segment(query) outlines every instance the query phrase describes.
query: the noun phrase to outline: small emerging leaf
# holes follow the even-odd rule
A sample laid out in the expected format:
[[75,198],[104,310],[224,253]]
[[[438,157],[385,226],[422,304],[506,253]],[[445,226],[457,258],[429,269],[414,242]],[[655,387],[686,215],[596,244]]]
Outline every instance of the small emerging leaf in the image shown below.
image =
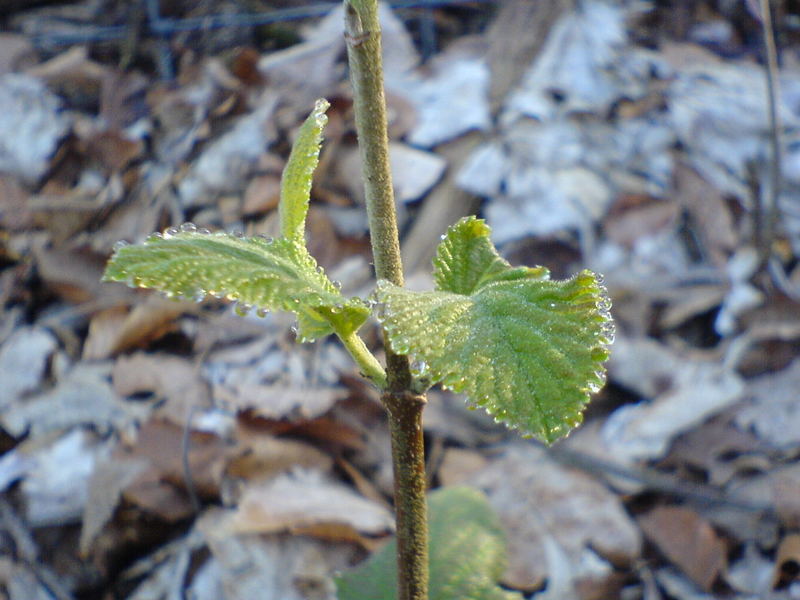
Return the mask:
[[[503,590],[497,583],[506,565],[505,539],[499,522],[484,495],[471,488],[460,487],[442,489],[429,494],[430,575],[429,600],[522,600],[522,594]],[[396,557],[396,544],[393,540],[360,567],[336,579],[339,600],[390,600],[396,597],[397,580]]]
[[322,138],[322,133],[327,121],[326,111],[330,103],[324,99],[318,99],[313,110],[301,127],[282,175],[279,206],[280,228],[282,237],[304,243],[305,223],[309,203],[314,171],[318,163]]
[[422,375],[454,391],[466,393],[470,401],[487,409],[496,419],[550,443],[581,422],[582,411],[592,392],[598,391],[605,381],[604,361],[608,358],[607,346],[614,340],[609,298],[597,277],[587,270],[565,281],[552,281],[546,268],[511,267],[496,251],[489,239],[490,230],[483,221],[470,216],[451,227],[438,249],[434,264],[435,292],[412,292],[383,281],[378,283],[377,298],[382,307],[380,318],[394,351],[411,357]]
[[245,310],[282,310],[297,313],[300,340],[308,341],[333,332],[333,323],[342,332],[352,332],[362,324],[370,312],[365,304],[357,299],[347,300],[321,270],[303,245],[287,239],[246,238],[224,233],[201,233],[188,224],[179,229],[172,228],[163,234],[153,234],[141,245],[124,246],[116,250],[105,269],[104,280],[125,282],[134,287],[159,289],[170,297],[182,297],[199,301],[208,295],[236,302]]

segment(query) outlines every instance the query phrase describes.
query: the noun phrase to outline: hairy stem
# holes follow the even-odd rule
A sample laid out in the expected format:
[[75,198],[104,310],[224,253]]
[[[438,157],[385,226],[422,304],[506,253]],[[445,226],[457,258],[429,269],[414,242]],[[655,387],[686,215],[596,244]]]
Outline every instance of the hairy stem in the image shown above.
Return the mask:
[[[381,50],[381,35],[376,0],[344,0],[345,16],[345,32],[354,98],[354,106],[371,240],[376,277],[400,286],[404,283],[389,157],[387,125]],[[395,502],[398,548],[398,600],[426,600],[428,596],[428,544],[424,465],[421,417],[426,397],[410,393],[412,381],[407,357],[395,354],[384,335],[387,363],[386,373],[387,387],[382,399],[389,414],[395,482]]]
[[426,397],[410,393],[402,394],[386,393],[382,399],[389,413],[394,475],[394,491],[397,528],[398,600],[424,600],[428,598],[428,539],[425,495],[427,482],[425,473],[422,412]]

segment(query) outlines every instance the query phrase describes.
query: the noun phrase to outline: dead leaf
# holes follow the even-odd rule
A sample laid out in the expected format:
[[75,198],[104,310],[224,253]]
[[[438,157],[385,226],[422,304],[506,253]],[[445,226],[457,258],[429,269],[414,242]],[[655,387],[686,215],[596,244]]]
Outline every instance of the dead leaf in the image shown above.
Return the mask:
[[672,563],[678,567],[702,589],[708,591],[727,567],[726,546],[708,522],[691,509],[675,506],[663,506],[655,509],[637,518],[644,533]]
[[226,528],[228,514],[219,511],[212,511],[205,514],[198,523],[198,529],[205,535],[212,557],[195,577],[190,589],[197,600],[217,600],[223,597],[227,600],[319,600],[336,597],[331,574],[349,566],[355,558],[355,546],[351,544],[334,544],[307,537],[280,535],[231,535]]
[[504,525],[508,538],[509,566],[502,580],[507,586],[522,590],[537,590],[547,580],[547,590],[543,596],[549,599],[575,597],[575,588],[581,581],[605,579],[613,574],[612,564],[629,564],[638,557],[641,549],[641,539],[638,529],[625,512],[617,497],[585,473],[566,469],[549,458],[544,450],[535,446],[517,444],[473,477],[470,482],[485,492]]
[[20,327],[0,347],[0,379],[3,383],[0,387],[0,414],[5,414],[24,393],[32,391],[40,385],[48,360],[57,347],[57,339],[47,330],[40,327]]
[[25,512],[28,523],[34,527],[50,525],[60,525],[77,521],[83,513],[90,495],[89,483],[97,463],[107,457],[110,451],[110,442],[100,440],[96,435],[81,429],[74,429],[55,441],[35,451],[30,458],[21,486],[21,490],[25,501]]
[[241,192],[245,186],[245,182],[254,171],[260,156],[275,141],[276,133],[271,122],[279,99],[275,93],[264,93],[251,113],[238,118],[230,131],[211,142],[193,163],[189,173],[179,184],[178,191],[184,206],[194,206],[208,204],[220,194],[228,192]]
[[690,473],[698,470],[703,473],[711,485],[721,487],[728,483],[739,471],[767,470],[770,465],[766,457],[756,453],[760,446],[757,439],[751,434],[736,427],[727,416],[723,416],[688,432],[678,438],[672,446],[669,454],[659,465],[664,467],[683,468],[688,467]]
[[286,531],[297,532],[325,539],[359,542],[363,536],[382,536],[392,531],[394,524],[393,516],[385,507],[360,496],[349,488],[324,476],[320,472],[296,469],[289,473],[281,475],[266,483],[249,485],[245,490],[237,508],[222,528],[229,533],[270,533]]
[[115,292],[113,286],[109,286],[101,281],[102,274],[105,263],[104,259],[92,253],[62,248],[37,247],[33,247],[33,253],[36,260],[39,274],[46,286],[69,302],[76,303],[86,302],[110,294],[123,294],[124,287]]
[[397,77],[387,77],[387,88],[406,97],[416,108],[417,120],[408,137],[409,143],[415,146],[429,148],[454,139],[472,130],[488,130],[491,125],[489,101],[490,75],[489,68],[484,59],[485,47],[473,47],[463,44],[454,44],[446,51],[436,56],[427,66],[426,72],[418,72]]
[[0,75],[16,71],[20,65],[21,60],[27,56],[33,57],[35,50],[28,36],[18,34],[9,32],[4,32],[0,34]]
[[121,497],[122,492],[148,465],[146,461],[140,460],[117,460],[110,461],[100,461],[96,466],[88,482],[88,498],[83,510],[82,522],[79,549],[81,555],[87,556],[96,537],[105,525],[112,517]]
[[285,439],[258,432],[251,428],[240,426],[237,431],[237,448],[226,467],[226,476],[249,482],[261,482],[271,479],[280,473],[287,471],[294,467],[298,467],[323,472],[330,472],[334,459],[309,444],[291,439]]
[[719,361],[681,356],[651,339],[629,340],[617,337],[610,364],[610,374],[614,380],[645,396],[642,402],[626,405],[616,410],[603,426],[603,437],[610,455],[623,462],[651,459],[663,456],[673,438],[741,399],[745,389],[743,379],[729,367]]
[[149,405],[126,402],[120,399],[111,387],[110,381],[111,363],[78,363],[64,374],[53,389],[34,395],[8,409],[0,415],[0,420],[7,431],[18,437],[26,432],[33,436],[81,425],[90,426],[101,432],[115,431],[128,433],[134,425],[144,419],[152,409]]
[[506,99],[506,110],[512,115],[521,114],[540,119],[552,118],[557,113],[575,112],[604,113],[619,97],[636,98],[644,95],[653,59],[637,48],[629,45],[625,25],[626,14],[622,7],[598,2],[590,2],[562,15],[550,31],[544,46],[516,89]]
[[440,466],[438,470],[439,481],[443,487],[458,485],[464,483],[477,473],[487,466],[489,461],[479,452],[461,448],[454,447],[446,449]]
[[135,445],[129,448],[117,450],[118,457],[128,460],[145,460],[150,467],[124,489],[123,498],[143,509],[168,521],[174,521],[192,514],[193,508],[186,493],[186,476],[190,477],[193,486],[199,496],[215,498],[219,496],[223,472],[227,461],[228,451],[227,444],[215,435],[192,431],[189,437],[188,450],[188,474],[184,470],[183,428],[165,421],[151,420],[144,424],[140,430]]
[[800,580],[800,534],[794,533],[788,535],[782,539],[777,550],[772,580],[772,590],[784,589],[790,586],[794,582]]
[[210,394],[207,383],[200,377],[199,369],[191,362],[178,356],[161,354],[149,354],[140,352],[132,355],[120,357],[115,363],[112,372],[113,386],[117,393],[124,397],[142,393],[153,393],[161,403],[156,412],[162,417],[167,418],[177,425],[184,426],[187,422],[192,410],[210,408]]
[[679,163],[676,170],[676,197],[687,210],[694,230],[702,244],[702,249],[709,263],[719,267],[724,265],[727,257],[736,246],[739,239],[731,210],[722,193],[699,175],[694,169]]
[[739,427],[751,431],[761,439],[776,448],[792,448],[800,444],[800,406],[797,400],[797,392],[800,387],[800,359],[796,359],[789,366],[777,373],[770,373],[751,379],[748,383],[748,393],[749,399],[736,410],[735,422]]
[[342,395],[342,388],[297,388],[246,383],[233,387],[214,385],[212,389],[213,398],[234,410],[249,411],[260,417],[276,420],[287,419],[291,421],[301,421],[310,420],[327,412]]
[[9,73],[0,77],[0,171],[18,176],[26,182],[35,183],[45,172],[49,166],[50,158],[56,149],[62,137],[66,135],[71,123],[70,117],[61,111],[61,100],[47,89],[41,81],[29,75]]
[[121,171],[133,161],[142,155],[144,151],[143,141],[131,139],[118,131],[108,130],[96,133],[84,141],[87,155],[111,171]]
[[637,198],[638,202],[633,202],[631,197],[618,199],[612,207],[605,223],[605,232],[607,237],[620,245],[632,247],[640,237],[650,236],[668,227],[675,227],[679,216],[680,207],[677,202],[652,198]]
[[0,583],[8,595],[2,598],[9,600],[53,600],[54,597],[47,585],[38,578],[35,570],[28,565],[14,561],[9,557],[0,555]]
[[28,205],[29,194],[19,183],[15,177],[8,175],[0,175],[0,226],[11,231],[18,231],[28,229],[33,223],[33,215]]

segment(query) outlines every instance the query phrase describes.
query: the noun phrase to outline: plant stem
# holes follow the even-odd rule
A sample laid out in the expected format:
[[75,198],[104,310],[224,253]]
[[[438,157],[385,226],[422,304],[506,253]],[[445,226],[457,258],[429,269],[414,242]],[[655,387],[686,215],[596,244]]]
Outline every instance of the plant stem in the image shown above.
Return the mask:
[[427,481],[425,474],[422,411],[426,401],[424,395],[386,393],[383,398],[389,414],[394,476],[394,491],[397,528],[398,600],[426,600],[428,596],[428,544],[427,517],[425,496]]
[[382,366],[375,357],[369,350],[362,339],[354,331],[346,336],[338,335],[343,344],[357,364],[362,374],[371,380],[378,388],[382,390],[386,388],[386,373]]
[[[383,86],[381,39],[377,0],[344,0],[345,16],[345,32],[354,98],[354,107],[371,240],[376,277],[403,286],[403,274],[389,157],[385,94]],[[395,484],[395,502],[398,549],[398,600],[428,600],[428,541],[425,491],[426,487],[422,419],[425,397],[411,393],[412,378],[407,357],[395,354],[384,333],[384,344],[387,358],[386,379],[388,385],[381,399],[389,414]]]
[[778,221],[782,179],[781,150],[782,126],[778,109],[778,103],[780,96],[778,59],[771,8],[768,0],[760,0],[762,30],[767,61],[765,67],[766,78],[770,141],[769,184],[767,201],[760,197],[754,198],[754,202],[767,204],[766,208],[761,209],[764,219],[756,233],[756,238],[762,266],[768,262],[771,254]]

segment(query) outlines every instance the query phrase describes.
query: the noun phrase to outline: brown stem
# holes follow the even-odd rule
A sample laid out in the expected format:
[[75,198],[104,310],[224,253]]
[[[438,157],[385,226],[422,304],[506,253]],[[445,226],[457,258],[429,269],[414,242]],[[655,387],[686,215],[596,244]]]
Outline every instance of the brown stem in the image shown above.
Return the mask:
[[411,394],[397,394],[387,393],[383,399],[389,413],[394,474],[394,489],[397,532],[398,600],[424,600],[428,598],[428,561],[427,544],[426,483],[422,419],[425,397]]
[[[403,286],[403,274],[389,157],[387,125],[381,50],[381,34],[377,10],[377,0],[345,0],[345,33],[354,99],[355,120],[359,143],[366,202],[376,277]],[[384,343],[387,359],[386,377],[387,387],[382,399],[389,414],[395,484],[395,500],[398,548],[398,600],[428,600],[428,545],[424,451],[421,416],[426,397],[411,393],[412,380],[407,357],[395,354],[384,334]]]

